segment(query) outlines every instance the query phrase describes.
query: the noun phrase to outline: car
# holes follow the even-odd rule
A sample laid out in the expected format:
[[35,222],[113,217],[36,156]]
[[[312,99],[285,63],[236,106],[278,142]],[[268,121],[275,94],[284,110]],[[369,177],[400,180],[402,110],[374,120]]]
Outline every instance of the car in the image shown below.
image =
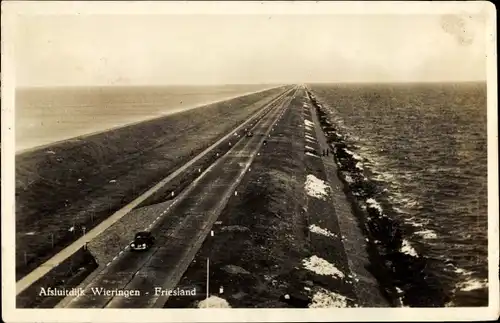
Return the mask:
[[130,245],[131,250],[139,251],[140,250],[147,250],[151,248],[153,246],[155,239],[151,232],[147,231],[142,231],[137,233],[136,233],[133,240]]

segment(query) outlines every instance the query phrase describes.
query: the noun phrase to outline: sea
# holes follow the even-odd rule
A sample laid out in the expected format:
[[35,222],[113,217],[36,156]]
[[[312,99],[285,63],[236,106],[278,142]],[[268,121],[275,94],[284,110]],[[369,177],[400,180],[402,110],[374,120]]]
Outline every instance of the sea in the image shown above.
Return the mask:
[[371,177],[380,189],[380,194],[392,207],[392,214],[405,228],[406,239],[412,243],[423,256],[437,260],[438,265],[435,273],[442,281],[452,296],[448,306],[487,306],[488,267],[487,148],[487,91],[485,83],[428,83],[424,84],[318,84],[309,86],[322,105],[334,110],[335,121],[363,159]]
[[17,88],[15,92],[15,132],[16,154],[22,152],[59,141],[99,132],[190,109],[207,104],[274,87],[269,85],[252,84],[248,85],[199,86],[119,86],[97,87],[43,87]]

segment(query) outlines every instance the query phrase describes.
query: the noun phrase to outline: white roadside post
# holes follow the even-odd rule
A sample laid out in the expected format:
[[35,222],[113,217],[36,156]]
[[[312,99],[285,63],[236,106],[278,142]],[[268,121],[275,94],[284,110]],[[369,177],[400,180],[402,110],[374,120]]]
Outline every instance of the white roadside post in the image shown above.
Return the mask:
[[208,306],[209,290],[209,259],[207,256],[207,278],[206,276],[207,280],[206,293],[206,307],[208,308],[209,304]]

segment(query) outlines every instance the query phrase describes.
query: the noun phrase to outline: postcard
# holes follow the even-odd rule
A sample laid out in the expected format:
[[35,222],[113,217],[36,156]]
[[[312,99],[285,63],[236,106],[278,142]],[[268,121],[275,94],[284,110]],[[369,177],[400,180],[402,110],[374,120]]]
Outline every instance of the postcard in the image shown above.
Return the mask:
[[460,2],[210,1],[94,2],[9,1],[2,3],[2,295],[3,319],[7,322],[268,322],[463,320],[497,319],[499,311],[498,139],[496,49],[496,11],[491,1]]

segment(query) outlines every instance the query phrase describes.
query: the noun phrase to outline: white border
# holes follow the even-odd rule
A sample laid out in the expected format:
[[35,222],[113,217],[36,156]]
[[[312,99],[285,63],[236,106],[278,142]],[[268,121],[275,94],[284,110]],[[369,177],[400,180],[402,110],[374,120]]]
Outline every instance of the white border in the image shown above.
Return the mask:
[[128,14],[138,15],[145,14],[149,15],[178,14],[231,14],[285,15],[292,14],[308,15],[313,14],[321,15],[328,14],[410,14],[414,15],[423,14],[460,14],[465,12],[469,14],[474,13],[478,14],[484,11],[495,11],[492,3],[485,1],[416,1],[332,1],[319,2],[315,1],[163,1],[103,1],[95,2],[73,1],[69,3],[53,1],[26,2],[20,1],[9,1],[2,6],[13,8],[9,10],[22,14],[44,15],[57,14],[111,14],[115,15]]
[[[1,139],[2,159],[1,178],[2,192],[2,306],[3,320],[7,322],[82,322],[219,322],[324,321],[385,321],[470,320],[497,319],[499,312],[498,254],[499,250],[498,186],[497,83],[496,36],[496,10],[492,3],[484,1],[451,2],[314,2],[310,1],[296,2],[236,2],[104,2],[29,2],[10,1],[2,3],[2,90],[2,135]],[[76,310],[54,309],[15,309],[14,249],[10,247],[14,245],[14,158],[15,154],[14,143],[14,91],[15,81],[13,40],[16,15],[91,14],[244,14],[282,14],[320,15],[331,14],[459,14],[480,12],[488,14],[486,31],[489,41],[487,46],[488,140],[488,180],[489,288],[489,306],[482,308],[435,308],[431,309],[393,308],[368,309],[364,308],[346,309],[189,309],[138,309],[116,310],[88,309]]]

